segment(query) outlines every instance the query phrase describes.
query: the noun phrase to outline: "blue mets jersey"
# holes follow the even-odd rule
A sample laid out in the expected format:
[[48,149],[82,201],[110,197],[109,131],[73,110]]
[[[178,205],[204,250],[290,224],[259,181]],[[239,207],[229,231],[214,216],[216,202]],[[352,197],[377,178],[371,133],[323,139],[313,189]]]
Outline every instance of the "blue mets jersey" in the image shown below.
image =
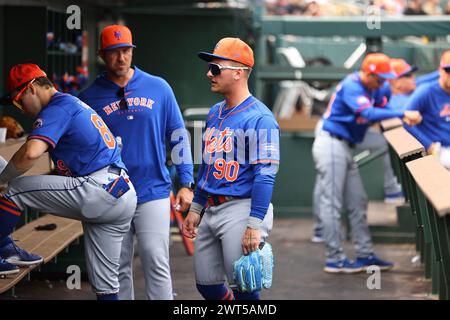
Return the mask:
[[440,142],[442,146],[449,147],[450,145],[450,94],[442,89],[437,79],[435,81],[422,85],[416,89],[409,100],[406,108],[409,110],[417,110],[422,114],[423,118],[422,122],[418,125],[414,127],[405,126],[424,146],[427,150],[433,142]]
[[439,70],[437,70],[430,73],[429,73],[416,77],[416,85],[417,87],[428,83],[433,82],[439,78]]
[[77,98],[70,95],[57,92],[51,99],[49,104],[38,114],[28,139],[39,139],[46,142],[50,145],[49,153],[59,174],[69,176],[84,176],[101,169],[109,165],[113,165],[125,169],[125,166],[121,159],[120,152],[113,135],[98,114],[87,105]]
[[218,103],[212,107],[207,117],[205,131],[203,137],[203,157],[201,166],[199,171],[197,187],[195,193],[194,202],[205,206],[209,195],[231,196],[245,198],[252,198],[252,210],[250,215],[262,220],[270,203],[274,181],[280,158],[279,145],[279,127],[271,111],[261,102],[251,95],[237,107],[225,109],[225,102]]
[[326,111],[323,116],[323,130],[340,137],[352,143],[360,143],[363,139],[366,132],[371,122],[378,121],[389,118],[403,116],[403,111],[392,110],[386,108],[388,98],[385,89],[373,90],[366,89],[362,83],[358,71],[349,75],[340,82],[331,98]]
[[406,106],[410,97],[411,97],[411,93],[409,94],[392,94],[390,98],[388,103],[387,108],[394,110],[402,111],[406,109]]
[[122,139],[122,158],[127,167],[129,175],[137,192],[139,203],[168,197],[171,190],[171,181],[169,173],[166,167],[166,140],[174,149],[181,151],[176,153],[177,158],[172,160],[176,166],[181,184],[193,182],[193,165],[189,142],[181,113],[173,92],[168,83],[163,79],[144,72],[134,66],[134,74],[124,89],[125,108],[120,108],[119,86],[107,78],[105,73],[99,75],[93,84],[80,94],[80,98],[95,109],[115,135]]

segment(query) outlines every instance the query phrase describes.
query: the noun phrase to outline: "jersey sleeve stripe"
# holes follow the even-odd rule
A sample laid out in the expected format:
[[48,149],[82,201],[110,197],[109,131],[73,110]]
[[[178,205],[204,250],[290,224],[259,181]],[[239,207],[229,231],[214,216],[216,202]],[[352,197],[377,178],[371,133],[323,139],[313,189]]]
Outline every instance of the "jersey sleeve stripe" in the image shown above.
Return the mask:
[[360,107],[360,108],[356,110],[356,113],[361,113],[363,110],[371,107],[371,104],[366,104]]
[[29,137],[28,136],[28,140],[34,139],[38,139],[48,143],[54,148],[55,148],[56,144],[54,141],[47,137],[42,136],[38,135],[34,135]]

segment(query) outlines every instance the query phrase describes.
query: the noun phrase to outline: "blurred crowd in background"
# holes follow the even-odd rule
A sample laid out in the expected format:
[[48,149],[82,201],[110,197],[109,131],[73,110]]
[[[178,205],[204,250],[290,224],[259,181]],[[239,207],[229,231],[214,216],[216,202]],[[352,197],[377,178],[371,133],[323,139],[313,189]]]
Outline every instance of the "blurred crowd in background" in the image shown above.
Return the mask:
[[[337,16],[364,15],[368,9],[368,1],[360,0],[347,1],[337,0],[265,0],[266,4],[267,14],[272,15],[291,15],[314,16]],[[374,6],[381,15],[386,16],[419,15],[450,15],[450,0],[371,0],[369,4]]]

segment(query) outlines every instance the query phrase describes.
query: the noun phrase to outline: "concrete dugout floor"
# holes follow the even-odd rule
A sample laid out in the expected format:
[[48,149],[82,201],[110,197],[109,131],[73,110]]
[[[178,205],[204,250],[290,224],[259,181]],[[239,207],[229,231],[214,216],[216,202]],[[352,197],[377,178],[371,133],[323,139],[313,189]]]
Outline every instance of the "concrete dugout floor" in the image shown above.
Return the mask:
[[[368,290],[366,281],[371,274],[363,273],[352,275],[335,275],[327,274],[322,271],[324,263],[324,248],[322,244],[312,244],[309,240],[311,236],[312,224],[312,219],[276,219],[269,241],[273,246],[275,257],[275,264],[273,285],[270,290],[264,290],[261,298],[279,300],[330,299],[430,299],[431,282],[423,278],[423,267],[415,265],[410,261],[415,254],[415,245],[406,245],[390,244],[376,245],[376,251],[379,256],[394,261],[396,265],[392,271],[381,273],[381,289]],[[0,299],[95,299],[95,295],[91,291],[87,282],[83,282],[81,290],[67,290],[65,280],[56,281],[52,280],[32,280],[31,282],[23,281],[16,287],[15,296],[7,295],[1,295]],[[193,268],[193,258],[186,255],[182,242],[174,241],[171,247],[171,260],[173,283],[175,298],[184,300],[201,299],[195,287]],[[137,299],[144,299],[144,281],[138,256],[135,260],[135,290]],[[353,259],[353,249],[351,244],[345,243],[346,253]]]

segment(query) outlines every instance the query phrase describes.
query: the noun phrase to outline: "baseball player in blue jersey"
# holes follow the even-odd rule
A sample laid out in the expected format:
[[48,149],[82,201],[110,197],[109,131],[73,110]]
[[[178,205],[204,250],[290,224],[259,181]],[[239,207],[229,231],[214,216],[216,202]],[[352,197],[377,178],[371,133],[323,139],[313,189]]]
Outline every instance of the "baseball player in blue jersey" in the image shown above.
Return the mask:
[[387,107],[396,110],[405,110],[407,102],[412,94],[416,88],[416,80],[414,72],[417,71],[417,67],[409,64],[403,59],[391,59],[391,67],[393,71],[397,77],[389,81],[389,84],[391,93]]
[[[27,115],[36,120],[26,142],[13,156],[9,163],[1,159],[0,185],[9,184],[0,199],[0,255],[4,259],[12,258],[12,263],[20,262],[22,250],[15,245],[8,236],[25,208],[31,209],[82,221],[85,240],[86,266],[90,281],[99,299],[116,300],[119,289],[118,275],[121,246],[124,235],[129,229],[133,211],[136,206],[137,200],[133,185],[129,181],[125,166],[121,159],[120,151],[112,134],[97,113],[77,98],[57,91],[40,68],[33,64],[23,64],[12,67],[8,80],[9,100]],[[50,175],[19,177],[33,166],[37,159],[48,150],[59,175]]]
[[[248,87],[248,78],[254,64],[253,51],[246,43],[237,38],[224,38],[218,42],[212,54],[204,52],[199,53],[199,57],[208,62],[207,76],[211,83],[211,91],[222,95],[226,98],[211,108],[206,120],[206,126],[203,138],[203,160],[199,170],[198,180],[193,203],[184,223],[183,230],[187,237],[196,237],[195,245],[194,264],[197,288],[203,297],[210,300],[259,299],[259,291],[239,292],[233,278],[233,263],[245,254],[255,251],[261,243],[267,238],[273,224],[273,208],[270,202],[279,160],[279,127],[270,110],[250,93]],[[226,279],[232,291],[225,284]],[[201,214],[204,209],[204,213],[200,223]]]
[[435,71],[419,76],[416,79],[416,83],[417,87],[421,86],[421,85],[429,83],[439,79],[440,75],[439,69]]
[[[349,75],[337,86],[336,91],[331,98],[327,109],[323,117],[323,126],[316,138],[313,145],[313,156],[318,174],[318,181],[321,192],[319,202],[319,211],[323,226],[323,233],[326,244],[326,264],[323,271],[333,273],[351,273],[360,272],[369,265],[377,265],[383,270],[388,270],[394,265],[390,262],[382,260],[375,255],[366,219],[367,204],[368,202],[358,169],[353,159],[352,149],[354,145],[362,141],[370,123],[392,117],[401,117],[410,124],[414,124],[420,121],[420,112],[390,110],[385,108],[387,100],[381,88],[386,78],[394,78],[395,74],[391,70],[389,57],[380,53],[367,55],[364,60],[360,71]],[[351,224],[352,235],[357,257],[356,261],[348,260],[341,245],[340,226],[340,214],[344,206],[347,210]]]
[[136,188],[138,203],[129,232],[123,242],[120,263],[120,299],[134,299],[133,274],[133,238],[136,233],[139,246],[139,253],[144,273],[146,297],[150,299],[173,299],[172,285],[169,260],[170,220],[170,206],[171,178],[165,165],[166,159],[166,140],[169,141],[181,186],[176,198],[176,205],[180,206],[180,211],[187,211],[193,199],[193,166],[189,141],[180,110],[172,90],[167,82],[161,78],[149,74],[131,65],[133,47],[131,31],[127,27],[119,25],[113,25],[104,28],[101,34],[101,48],[99,53],[106,66],[106,72],[100,75],[91,86],[81,93],[80,98],[95,109],[103,119],[115,136],[120,137],[123,145],[122,158],[128,169],[130,177]]
[[406,108],[408,110],[417,110],[423,114],[423,122],[419,125],[415,127],[405,126],[424,146],[429,154],[437,155],[439,160],[446,168],[450,169],[450,50],[444,52],[441,58],[439,70],[439,79],[420,86],[412,95],[408,101]]
[[[409,65],[404,59],[390,59],[390,63],[392,70],[397,77],[385,82],[380,89],[382,93],[387,99],[387,104],[383,107],[395,110],[405,110],[407,100],[415,89],[415,80],[414,73],[417,69],[417,67]],[[372,152],[385,150],[386,154],[382,158],[384,170],[384,190],[386,203],[404,203],[404,196],[401,187],[393,171],[389,155],[387,151],[388,146],[386,141],[379,129],[372,126],[367,131],[362,142],[355,145],[355,151],[360,152],[364,150],[368,150]],[[320,243],[324,242],[323,231],[323,226],[321,222],[318,203],[320,198],[321,191],[319,188],[319,183],[316,182],[313,195],[313,213],[314,221],[313,234],[311,241],[315,243]],[[315,130],[315,136],[318,136],[322,126],[322,121],[319,121]]]

